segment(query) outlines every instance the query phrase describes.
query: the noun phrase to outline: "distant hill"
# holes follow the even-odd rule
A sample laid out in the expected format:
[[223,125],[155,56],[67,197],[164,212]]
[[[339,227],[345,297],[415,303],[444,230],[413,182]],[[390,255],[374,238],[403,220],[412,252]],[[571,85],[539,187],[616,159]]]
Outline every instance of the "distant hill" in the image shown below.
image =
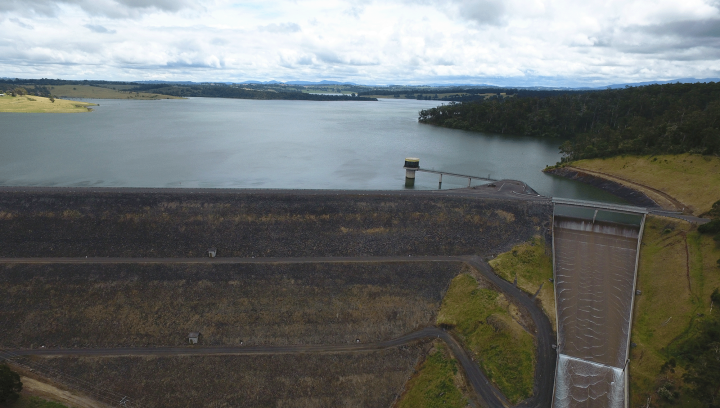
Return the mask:
[[289,85],[357,85],[356,83],[348,82],[342,82],[322,80],[322,81],[317,82],[305,81],[288,81],[283,83],[285,83]]
[[250,89],[236,85],[229,86],[221,83],[208,84],[208,83],[188,85],[168,84],[161,83],[157,84],[142,84],[130,89],[131,92],[145,92],[182,97],[202,97],[270,100],[304,100],[327,101],[378,101],[373,97],[364,97],[355,95],[330,95],[307,93],[289,87],[279,86],[273,88],[267,87],[254,87]]
[[154,80],[149,80],[147,81],[135,81],[132,83],[145,84],[193,84],[196,82],[188,81],[174,81]]
[[627,86],[642,86],[663,84],[680,83],[699,83],[720,82],[720,78],[707,78],[703,79],[689,78],[681,78],[672,80],[664,81],[657,81],[641,82],[609,85],[604,87],[599,87],[595,89],[605,89],[609,88],[612,89],[623,88]]

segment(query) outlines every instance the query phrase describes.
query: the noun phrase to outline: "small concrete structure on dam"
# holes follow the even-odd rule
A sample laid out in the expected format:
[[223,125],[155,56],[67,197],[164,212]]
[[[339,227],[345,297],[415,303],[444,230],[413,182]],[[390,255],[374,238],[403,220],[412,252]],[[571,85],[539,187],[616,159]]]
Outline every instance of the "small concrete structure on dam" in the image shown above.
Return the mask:
[[[553,251],[558,330],[558,358],[553,403],[554,408],[598,407],[617,408],[627,407],[627,362],[639,251],[646,211],[642,208],[556,199],[553,220]],[[589,214],[577,214],[584,208]]]

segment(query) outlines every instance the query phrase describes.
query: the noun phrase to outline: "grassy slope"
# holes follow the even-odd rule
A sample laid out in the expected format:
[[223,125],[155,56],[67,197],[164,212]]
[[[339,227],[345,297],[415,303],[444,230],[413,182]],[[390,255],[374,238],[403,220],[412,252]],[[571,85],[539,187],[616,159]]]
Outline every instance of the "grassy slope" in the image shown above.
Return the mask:
[[16,97],[6,96],[0,98],[0,112],[27,113],[60,113],[83,112],[89,112],[88,106],[94,106],[94,104],[85,102],[79,102],[67,100],[57,99],[52,103],[49,98],[34,96],[20,96]]
[[418,371],[411,379],[406,386],[406,390],[394,407],[404,408],[457,407],[466,407],[468,399],[461,390],[466,388],[465,382],[458,369],[456,360],[452,356],[445,345],[440,342],[435,342],[434,346]]
[[466,348],[473,354],[483,370],[511,402],[515,403],[531,396],[533,389],[534,361],[534,339],[511,316],[511,306],[504,296],[491,289],[481,287],[474,278],[466,274],[461,274],[453,280],[443,301],[436,323],[451,326]]
[[[681,383],[682,368],[667,376],[660,373],[660,367],[672,356],[666,347],[684,338],[692,329],[694,322],[699,318],[697,314],[708,314],[710,306],[709,296],[713,289],[720,286],[720,272],[715,261],[720,257],[720,250],[710,236],[698,234],[690,224],[669,218],[650,216],[647,220],[643,239],[638,276],[638,287],[643,293],[637,297],[632,332],[632,341],[638,345],[631,350],[630,360],[631,406],[644,406],[649,396],[653,406],[665,406],[655,391],[669,380],[674,381],[676,386]],[[683,406],[696,406],[689,393],[681,392],[680,401],[675,403]]]
[[700,215],[710,210],[711,206],[720,196],[720,158],[708,156],[684,154],[680,155],[642,156],[622,156],[603,159],[582,160],[568,164],[573,167],[606,173],[655,188],[664,192],[692,208],[694,215]]
[[67,408],[67,406],[59,403],[46,400],[38,397],[28,396],[22,395],[19,399],[12,404],[8,405],[8,408]]
[[535,237],[532,241],[515,246],[511,251],[499,255],[489,263],[497,274],[507,281],[513,282],[517,276],[518,286],[528,293],[535,294],[542,284],[542,289],[538,295],[544,310],[556,331],[556,324],[555,301],[553,286],[548,280],[553,277],[552,259],[544,240],[540,237]]
[[63,96],[61,97],[80,98],[107,99],[136,99],[147,100],[170,99],[184,99],[179,97],[150,93],[146,93],[142,92],[138,93],[120,92],[120,86],[116,87],[117,89],[85,85],[61,85],[57,86],[50,86],[48,87],[53,95]]

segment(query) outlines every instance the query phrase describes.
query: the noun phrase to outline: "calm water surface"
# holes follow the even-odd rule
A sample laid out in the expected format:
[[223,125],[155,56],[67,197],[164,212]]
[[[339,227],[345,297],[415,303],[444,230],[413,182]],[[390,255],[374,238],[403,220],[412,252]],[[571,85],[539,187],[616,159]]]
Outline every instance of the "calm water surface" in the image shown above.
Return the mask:
[[[383,100],[375,102],[268,101],[195,98],[187,100],[137,101],[117,100],[94,100],[100,104],[92,114],[0,114],[0,185],[17,186],[197,187],[339,189],[404,189],[403,158],[412,156],[421,158],[421,167],[465,174],[522,180],[543,195],[611,201],[619,199],[596,188],[542,173],[544,166],[559,161],[558,141],[482,134],[423,125],[417,122],[418,110],[436,106],[438,102],[409,100]],[[418,173],[415,189],[436,189],[438,180],[435,174]],[[445,176],[442,188],[465,187],[468,180]]]

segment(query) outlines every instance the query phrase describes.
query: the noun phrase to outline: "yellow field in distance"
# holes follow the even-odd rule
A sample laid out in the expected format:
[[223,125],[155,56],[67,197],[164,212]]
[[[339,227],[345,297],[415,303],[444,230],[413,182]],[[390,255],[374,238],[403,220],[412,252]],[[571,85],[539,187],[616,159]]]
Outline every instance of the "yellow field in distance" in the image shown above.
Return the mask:
[[60,85],[58,86],[47,86],[51,93],[60,97],[77,98],[108,99],[133,99],[148,100],[171,99],[185,99],[180,97],[150,93],[140,92],[130,92],[126,90],[129,87],[120,85],[104,87],[85,85]]
[[80,102],[68,100],[57,99],[52,103],[49,98],[34,96],[20,96],[14,97],[7,95],[0,98],[0,112],[29,113],[63,113],[88,112],[92,110],[89,106],[95,106],[95,104],[86,102]]

